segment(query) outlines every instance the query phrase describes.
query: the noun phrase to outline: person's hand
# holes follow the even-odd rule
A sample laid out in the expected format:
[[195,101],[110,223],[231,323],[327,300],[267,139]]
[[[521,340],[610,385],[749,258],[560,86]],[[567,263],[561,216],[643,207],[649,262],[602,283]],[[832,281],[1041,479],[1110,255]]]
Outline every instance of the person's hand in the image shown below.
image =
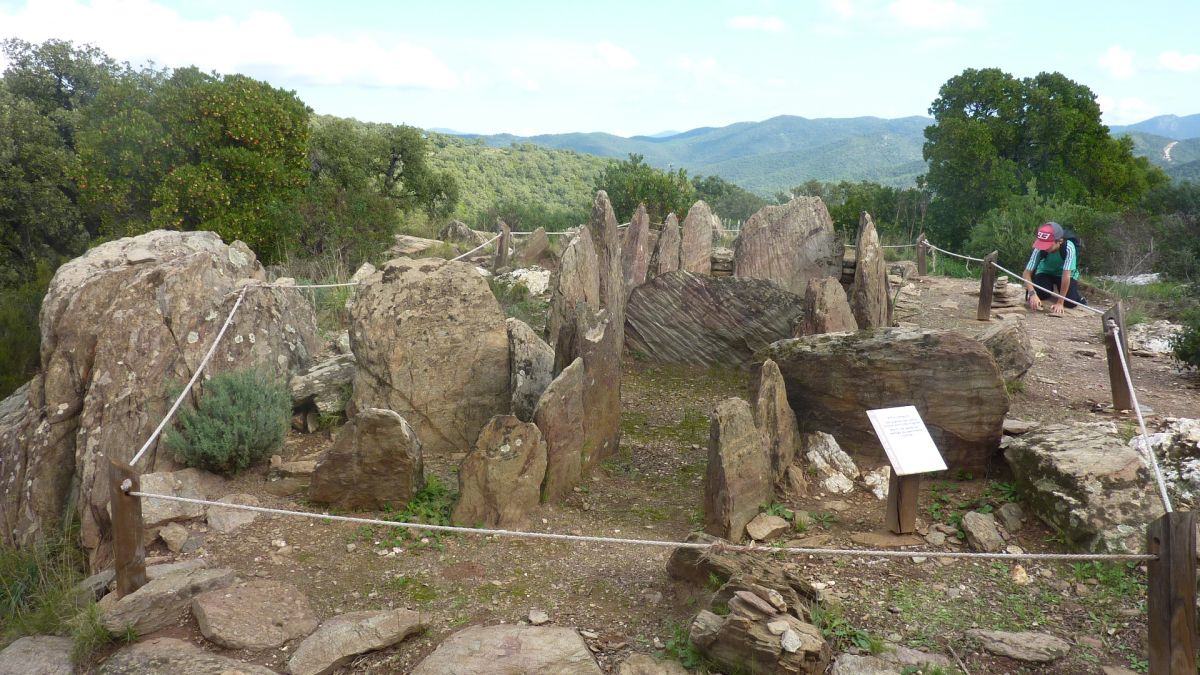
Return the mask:
[[1056,316],[1064,316],[1064,303],[1060,300],[1052,306],[1050,311],[1051,315]]
[[1029,296],[1028,302],[1028,306],[1030,310],[1035,311],[1040,311],[1042,308],[1041,299],[1034,293]]

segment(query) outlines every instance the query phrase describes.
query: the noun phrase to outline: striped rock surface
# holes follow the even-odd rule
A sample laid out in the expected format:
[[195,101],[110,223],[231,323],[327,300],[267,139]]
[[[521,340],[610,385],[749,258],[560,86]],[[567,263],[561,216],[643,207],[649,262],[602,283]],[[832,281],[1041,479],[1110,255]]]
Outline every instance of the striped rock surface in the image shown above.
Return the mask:
[[763,207],[744,224],[735,243],[734,276],[768,280],[793,293],[803,293],[810,278],[839,275],[843,257],[843,248],[837,237],[832,220],[824,203],[818,197],[796,197],[785,205]]

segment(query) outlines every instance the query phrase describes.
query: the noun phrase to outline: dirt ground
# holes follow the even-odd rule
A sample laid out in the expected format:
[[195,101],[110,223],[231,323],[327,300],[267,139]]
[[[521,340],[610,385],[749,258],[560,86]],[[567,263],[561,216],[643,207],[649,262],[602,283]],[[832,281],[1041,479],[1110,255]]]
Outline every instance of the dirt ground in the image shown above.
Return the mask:
[[[668,549],[454,536],[409,538],[402,531],[279,517],[262,517],[228,537],[193,526],[200,548],[182,557],[205,556],[212,565],[230,566],[244,577],[260,577],[298,584],[322,619],[347,611],[396,607],[417,609],[428,617],[429,631],[390,649],[360,658],[346,672],[405,672],[452,632],[469,624],[520,623],[533,608],[546,611],[555,625],[580,627],[602,666],[609,672],[632,651],[679,656],[673,637],[685,628],[710,591],[672,583],[665,572]],[[837,652],[867,650],[884,639],[943,654],[972,673],[1033,672],[1094,673],[1104,664],[1145,671],[1144,572],[1133,567],[1028,563],[1023,566],[1033,583],[1018,586],[1012,579],[1014,564],[940,559],[805,559],[780,559],[823,587],[840,610],[824,623]],[[700,523],[709,409],[726,396],[747,396],[748,373],[661,367],[626,359],[623,386],[622,452],[584,482],[564,504],[538,508],[528,525],[530,530],[681,540]],[[1099,317],[1078,309],[1059,319],[1042,313],[1027,320],[1040,355],[1022,390],[1013,393],[1010,417],[1043,421],[1112,419]],[[882,530],[884,503],[860,488],[850,495],[814,496],[782,505],[811,514],[811,524],[793,537],[795,545],[855,546],[852,535]],[[1001,462],[988,476],[946,475],[923,482],[919,513],[923,528],[934,522],[954,523],[963,512],[984,505],[998,506],[1014,494]],[[1200,403],[1197,378],[1180,373],[1168,358],[1134,358],[1132,368],[1141,401],[1158,416],[1196,416]],[[972,628],[1048,631],[1073,643],[1070,655],[1049,667],[1032,668],[981,652],[963,634]],[[985,325],[974,320],[976,281],[929,277],[916,282],[922,309],[913,320],[921,326],[979,332]],[[254,494],[267,506],[316,510],[286,481],[268,481],[264,465],[238,477],[228,491]],[[1030,522],[1010,542],[1027,551],[1058,551],[1051,530]],[[285,459],[308,456],[329,444],[330,432],[288,438]],[[294,643],[277,651],[228,655],[282,670]],[[454,461],[427,457],[425,471],[455,490]],[[164,633],[203,642],[193,619]],[[275,540],[285,540],[291,552],[277,555]],[[965,550],[952,535],[944,550]],[[445,496],[430,503],[434,511],[449,504]],[[151,554],[169,555],[158,541]]]

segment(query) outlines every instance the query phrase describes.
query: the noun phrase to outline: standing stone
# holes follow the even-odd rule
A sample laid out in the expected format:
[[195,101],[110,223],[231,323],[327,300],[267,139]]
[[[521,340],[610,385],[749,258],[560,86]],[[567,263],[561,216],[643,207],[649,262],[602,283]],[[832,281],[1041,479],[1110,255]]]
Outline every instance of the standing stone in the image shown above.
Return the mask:
[[809,279],[804,295],[802,316],[795,328],[794,337],[834,332],[857,331],[859,327],[847,298],[847,294],[838,279],[833,277],[822,277]]
[[375,511],[403,507],[424,484],[422,453],[422,445],[412,427],[397,412],[369,407],[353,417],[339,430],[332,446],[320,456],[312,474],[309,498],[314,502],[333,505],[341,509]]
[[798,436],[798,431],[796,418],[787,400],[786,386],[776,363],[768,358],[760,367],[758,375],[758,385],[752,400],[756,424],[765,434],[771,465],[773,482],[780,485],[795,456]]
[[681,237],[678,219],[674,213],[669,213],[663,224],[651,259],[649,278],[653,278],[680,269],[681,243]]
[[537,427],[510,415],[500,415],[492,418],[480,433],[475,449],[465,457],[459,469],[459,499],[452,512],[452,522],[459,526],[518,527],[525,524],[531,511],[538,505],[541,485],[545,476],[547,460],[546,444]]
[[1025,321],[1022,317],[1012,317],[996,323],[979,334],[977,338],[988,348],[1001,371],[1002,377],[1007,381],[1020,380],[1034,363],[1034,353]]
[[502,220],[497,219],[497,224],[499,237],[496,243],[496,249],[493,261],[493,271],[508,268],[513,239],[510,227]]
[[544,391],[533,414],[533,419],[547,444],[547,462],[546,475],[542,487],[542,501],[555,504],[570,493],[571,489],[581,481],[583,468],[583,453],[587,438],[583,425],[587,418],[584,405],[585,368],[582,358],[577,358],[556,377]]
[[254,580],[226,588],[209,591],[196,596],[192,601],[192,612],[204,637],[215,644],[229,649],[248,650],[259,650],[275,648],[290,640],[308,635],[317,627],[318,623],[306,597],[293,585],[267,580]]
[[447,638],[412,671],[412,675],[458,675],[470,673],[486,673],[500,675],[542,674],[547,675],[601,675],[601,671],[580,635],[571,627],[494,625],[490,626],[473,626],[463,629]]
[[583,302],[594,308],[600,308],[600,295],[598,261],[594,245],[587,231],[574,235],[564,250],[559,271],[553,283],[550,307],[547,320],[547,338],[551,345],[557,344],[559,334],[564,324],[574,322],[576,303]]
[[549,252],[550,242],[544,227],[538,227],[532,232],[524,236],[518,247],[516,258],[517,266],[527,266],[536,263]]
[[684,220],[682,227],[681,258],[681,269],[698,274],[710,275],[714,227],[719,229],[720,225],[719,219],[704,201],[700,200],[693,204]]
[[72,675],[75,671],[71,658],[73,643],[70,638],[41,635],[18,638],[0,652],[0,675]]
[[581,358],[584,366],[583,405],[587,413],[583,420],[584,441],[581,451],[582,472],[587,473],[603,460],[616,454],[620,440],[621,347],[619,335],[612,323],[611,315],[606,309],[595,314],[585,302],[576,305],[576,318],[570,329],[561,331],[555,351],[555,372],[559,372],[577,358]]
[[599,283],[599,294],[600,302],[596,309],[606,309],[613,318],[613,328],[623,335],[626,295],[623,268],[621,260],[621,246],[616,218],[606,192],[600,189],[596,194],[591,215],[587,225],[596,253]]
[[[358,285],[352,287],[344,305],[347,312],[352,309],[354,301],[358,288],[363,280],[375,274],[378,270],[371,262],[364,262],[355,272],[348,281],[354,282]],[[348,330],[346,341],[347,348],[341,353],[349,353],[348,338]]]
[[990,354],[980,342],[951,331],[892,328],[852,333],[835,333],[782,340],[765,349],[764,356],[776,361],[787,384],[788,398],[805,431],[824,431],[833,435],[847,452],[872,464],[886,459],[864,410],[915,404],[950,469],[983,470],[998,448],[1009,403],[1004,383]]
[[730,397],[718,404],[711,417],[704,499],[705,532],[735,542],[742,540],[746,524],[759,512],[759,507],[771,502],[773,485],[771,465],[763,432],[756,426],[752,409],[745,400]]
[[493,415],[507,413],[510,407],[509,345],[505,317],[485,279],[468,263],[435,259],[400,259],[385,262],[382,270],[362,282],[352,314],[351,341],[357,363],[351,409],[381,408],[395,411],[413,426],[425,453],[442,454],[464,450],[473,444],[481,428]]
[[271,669],[235,660],[209,652],[187,641],[165,637],[161,637],[125,646],[115,653],[99,668],[99,675],[276,675]]
[[856,243],[856,264],[853,283],[850,290],[850,304],[859,328],[864,329],[890,326],[889,293],[886,263],[875,226],[870,215],[865,211],[860,214],[860,219]]
[[646,281],[648,269],[650,252],[648,248],[649,242],[649,218],[644,204],[639,204],[626,233],[622,253],[624,285],[627,292],[640,285]]
[[774,282],[782,288],[797,294],[804,293],[809,279],[823,277],[837,277],[840,273],[843,251],[825,204],[817,197],[795,197],[787,205],[763,207],[744,224],[735,244],[734,274],[738,277],[763,279]]
[[321,623],[320,627],[299,645],[288,662],[288,672],[292,675],[327,675],[339,667],[348,663],[357,655],[389,647],[425,629],[427,625],[418,612],[406,609],[376,611],[358,611],[340,615]]
[[550,383],[553,376],[554,350],[537,336],[533,329],[517,318],[508,318],[506,322],[509,339],[509,347],[510,389],[512,393],[512,413],[524,422],[532,421],[534,410],[545,389]]

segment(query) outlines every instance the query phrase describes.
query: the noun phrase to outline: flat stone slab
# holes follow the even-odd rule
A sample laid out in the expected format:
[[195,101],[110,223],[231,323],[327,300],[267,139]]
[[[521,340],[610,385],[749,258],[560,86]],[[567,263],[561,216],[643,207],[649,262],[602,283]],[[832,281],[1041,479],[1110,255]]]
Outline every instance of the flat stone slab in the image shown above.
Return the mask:
[[75,672],[71,661],[72,639],[53,636],[27,636],[14,641],[0,653],[0,675],[71,675]]
[[412,671],[412,675],[460,675],[468,673],[487,673],[491,675],[522,675],[535,672],[541,675],[601,675],[601,671],[583,640],[573,628],[497,625],[493,626],[472,626],[450,636]]
[[177,621],[196,595],[212,590],[226,587],[234,582],[234,572],[227,568],[212,569],[196,569],[168,575],[153,579],[134,592],[118,599],[115,594],[106,595],[98,604],[101,615],[101,622],[110,632],[121,633],[130,627],[139,635],[144,635],[169,626]]
[[976,629],[968,631],[968,635],[978,640],[983,648],[993,654],[1027,662],[1044,663],[1053,661],[1066,655],[1070,649],[1069,643],[1049,634],[1034,632],[1019,632],[989,631]]
[[360,654],[386,648],[424,630],[427,624],[417,612],[404,609],[393,610],[352,612],[329,619],[299,645],[288,663],[288,670],[293,675],[326,675]]
[[[211,530],[219,533],[226,534],[253,522],[260,516],[258,512],[210,506],[207,509],[207,522]],[[259,500],[251,494],[232,494],[215,501],[219,502],[254,506],[259,506]]]
[[278,647],[290,640],[308,635],[316,628],[318,623],[306,597],[293,586],[275,581],[257,580],[211,591],[196,596],[192,602],[192,611],[205,638],[221,646],[231,649],[259,650]]
[[172,638],[157,638],[129,645],[112,655],[98,670],[99,675],[276,675],[274,671],[264,667],[239,661],[208,652],[188,642]]

